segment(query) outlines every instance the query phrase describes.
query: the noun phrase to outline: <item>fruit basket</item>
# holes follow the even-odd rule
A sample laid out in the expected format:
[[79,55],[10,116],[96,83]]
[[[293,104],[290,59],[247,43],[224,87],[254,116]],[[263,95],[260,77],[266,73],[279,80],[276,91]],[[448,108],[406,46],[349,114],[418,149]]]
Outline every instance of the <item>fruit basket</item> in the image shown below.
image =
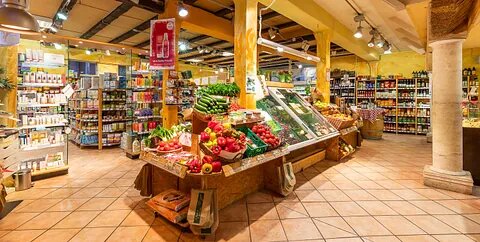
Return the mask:
[[244,157],[248,158],[249,157],[253,157],[262,154],[266,152],[268,148],[268,145],[261,140],[253,131],[246,127],[240,127],[236,129],[244,133],[247,137],[249,139],[252,141],[253,145],[249,144],[247,144],[247,146],[246,150],[244,154]]

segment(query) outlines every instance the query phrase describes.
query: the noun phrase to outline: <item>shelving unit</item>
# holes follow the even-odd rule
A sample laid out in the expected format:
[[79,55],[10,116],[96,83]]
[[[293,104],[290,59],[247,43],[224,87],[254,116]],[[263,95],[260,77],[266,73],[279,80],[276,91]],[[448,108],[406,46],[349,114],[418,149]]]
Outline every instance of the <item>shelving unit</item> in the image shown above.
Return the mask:
[[66,67],[63,63],[46,63],[42,61],[18,62],[18,71],[19,83],[17,83],[17,117],[20,121],[17,122],[18,136],[18,151],[16,155],[18,162],[18,169],[28,168],[32,170],[32,179],[35,180],[42,178],[64,174],[68,172],[68,153],[67,136],[65,129],[68,121],[66,117],[67,112],[66,108],[67,102],[66,96],[61,91],[65,82],[65,75],[61,74],[50,74],[53,73],[62,73]]
[[384,108],[387,112],[384,116],[384,132],[402,133],[411,134],[427,134],[430,124],[430,97],[429,78],[412,78],[380,79],[378,80],[372,79],[357,78],[356,101],[357,107],[366,108],[368,101],[376,103],[378,107]]
[[355,83],[356,78],[355,73],[348,73],[350,74],[346,74],[339,76],[335,76],[330,78],[330,102],[334,102],[335,98],[336,97],[345,98],[345,102],[350,105],[355,105],[356,103],[356,81]]
[[476,74],[474,75],[463,75],[462,78],[462,91],[463,93],[462,98],[466,100],[470,96],[475,95],[478,97],[480,85],[479,87],[479,80],[477,75]]

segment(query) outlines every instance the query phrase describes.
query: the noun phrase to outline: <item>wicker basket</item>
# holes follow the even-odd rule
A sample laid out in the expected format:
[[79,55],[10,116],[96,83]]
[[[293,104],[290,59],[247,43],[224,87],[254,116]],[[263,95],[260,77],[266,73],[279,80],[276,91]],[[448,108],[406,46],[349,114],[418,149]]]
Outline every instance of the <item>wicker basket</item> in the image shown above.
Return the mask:
[[349,120],[347,121],[340,119],[327,116],[326,117],[326,118],[329,122],[331,124],[338,130],[344,129],[350,127],[354,125],[355,120]]
[[246,150],[246,148],[235,153],[222,150],[219,155],[215,155],[211,150],[202,143],[199,144],[199,145],[204,154],[211,156],[214,160],[219,160],[223,163],[233,163],[238,161],[242,159],[243,155]]

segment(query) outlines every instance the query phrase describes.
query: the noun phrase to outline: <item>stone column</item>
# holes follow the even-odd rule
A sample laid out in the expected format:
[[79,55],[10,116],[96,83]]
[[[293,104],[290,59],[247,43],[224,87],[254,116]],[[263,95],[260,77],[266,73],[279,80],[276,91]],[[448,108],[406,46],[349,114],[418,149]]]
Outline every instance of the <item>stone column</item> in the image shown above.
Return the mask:
[[330,30],[325,30],[325,31],[314,33],[315,38],[317,43],[317,55],[321,61],[317,63],[316,70],[317,81],[316,82],[316,87],[324,97],[324,102],[330,102],[330,79],[328,74],[326,73],[330,71],[330,49],[331,37],[332,35]]
[[424,181],[425,185],[452,191],[470,194],[472,193],[473,181],[470,172],[463,170],[462,121],[461,101],[462,97],[461,89],[462,73],[462,45],[463,39],[438,40],[430,44],[433,49],[432,63],[433,79],[431,118],[432,129],[436,131],[433,137],[433,165],[427,165],[424,170]]

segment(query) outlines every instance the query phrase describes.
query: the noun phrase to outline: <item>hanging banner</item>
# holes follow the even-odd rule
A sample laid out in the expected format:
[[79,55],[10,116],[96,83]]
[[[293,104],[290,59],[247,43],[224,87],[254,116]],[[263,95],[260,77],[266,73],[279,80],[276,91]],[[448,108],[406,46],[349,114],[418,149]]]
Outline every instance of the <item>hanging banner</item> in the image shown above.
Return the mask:
[[176,48],[175,43],[175,18],[165,19],[155,20],[151,21],[150,36],[150,69],[156,70],[165,69],[174,69],[175,67]]

